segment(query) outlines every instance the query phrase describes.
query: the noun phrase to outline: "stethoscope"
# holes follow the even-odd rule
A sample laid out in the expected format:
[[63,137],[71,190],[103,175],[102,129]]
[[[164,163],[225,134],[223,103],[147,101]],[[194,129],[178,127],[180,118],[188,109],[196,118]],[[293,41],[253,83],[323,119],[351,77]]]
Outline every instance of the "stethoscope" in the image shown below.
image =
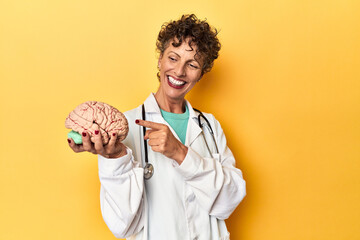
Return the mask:
[[[208,120],[203,114],[200,110],[193,108],[193,110],[199,113],[198,118],[198,123],[202,130],[203,137],[208,150],[211,156],[213,156],[213,154],[210,149],[205,136],[204,134],[203,127],[205,125],[210,133],[212,137],[214,144],[215,142],[216,154],[220,153],[219,152],[218,147],[215,139],[213,130]],[[144,153],[145,158],[144,175],[145,180],[149,179],[153,176],[154,172],[154,168],[152,164],[148,162],[148,149],[147,142],[144,138]],[[145,112],[145,108],[143,103],[142,108],[142,119],[146,121]],[[145,137],[146,132],[146,128],[144,125],[143,127],[143,136]],[[201,119],[202,118],[206,121],[202,123],[201,124]]]

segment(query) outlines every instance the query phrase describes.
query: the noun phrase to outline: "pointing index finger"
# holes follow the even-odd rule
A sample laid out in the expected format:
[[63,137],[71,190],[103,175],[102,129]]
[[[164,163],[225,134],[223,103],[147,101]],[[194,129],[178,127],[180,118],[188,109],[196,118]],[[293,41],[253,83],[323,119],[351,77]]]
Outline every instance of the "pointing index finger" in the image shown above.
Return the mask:
[[151,121],[141,120],[142,119],[137,119],[136,118],[135,123],[141,126],[145,126],[144,127],[153,129],[158,130],[163,129],[166,125],[160,123],[156,123]]

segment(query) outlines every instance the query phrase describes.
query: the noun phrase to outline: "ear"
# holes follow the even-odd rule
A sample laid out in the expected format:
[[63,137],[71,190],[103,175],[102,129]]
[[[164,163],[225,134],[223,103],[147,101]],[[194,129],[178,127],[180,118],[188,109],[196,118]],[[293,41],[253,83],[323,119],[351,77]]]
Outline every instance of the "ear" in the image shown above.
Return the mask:
[[161,67],[161,60],[163,56],[162,54],[161,54],[158,59],[158,67],[159,71]]

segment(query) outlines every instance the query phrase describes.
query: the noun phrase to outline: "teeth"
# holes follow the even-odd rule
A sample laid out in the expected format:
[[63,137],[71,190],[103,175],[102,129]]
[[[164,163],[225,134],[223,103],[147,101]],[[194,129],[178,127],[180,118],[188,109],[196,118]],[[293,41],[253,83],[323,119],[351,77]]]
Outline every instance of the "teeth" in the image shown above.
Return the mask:
[[186,82],[184,81],[176,80],[170,76],[168,78],[171,83],[178,86],[184,85]]

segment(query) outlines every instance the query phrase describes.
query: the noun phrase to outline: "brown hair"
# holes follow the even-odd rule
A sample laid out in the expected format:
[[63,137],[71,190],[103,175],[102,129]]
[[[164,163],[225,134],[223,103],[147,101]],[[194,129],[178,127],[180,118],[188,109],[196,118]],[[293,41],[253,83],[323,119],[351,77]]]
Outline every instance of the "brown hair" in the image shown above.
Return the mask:
[[[163,24],[159,33],[156,44],[157,50],[160,54],[160,58],[171,40],[176,40],[171,44],[175,47],[180,46],[184,40],[189,38],[189,47],[193,42],[197,47],[197,51],[196,55],[202,57],[204,63],[202,69],[202,75],[210,71],[213,65],[214,60],[218,58],[218,53],[221,47],[221,45],[217,37],[218,31],[210,26],[205,20],[200,20],[193,14],[188,15],[183,15],[179,20],[173,21]],[[158,76],[159,79],[159,73]]]

